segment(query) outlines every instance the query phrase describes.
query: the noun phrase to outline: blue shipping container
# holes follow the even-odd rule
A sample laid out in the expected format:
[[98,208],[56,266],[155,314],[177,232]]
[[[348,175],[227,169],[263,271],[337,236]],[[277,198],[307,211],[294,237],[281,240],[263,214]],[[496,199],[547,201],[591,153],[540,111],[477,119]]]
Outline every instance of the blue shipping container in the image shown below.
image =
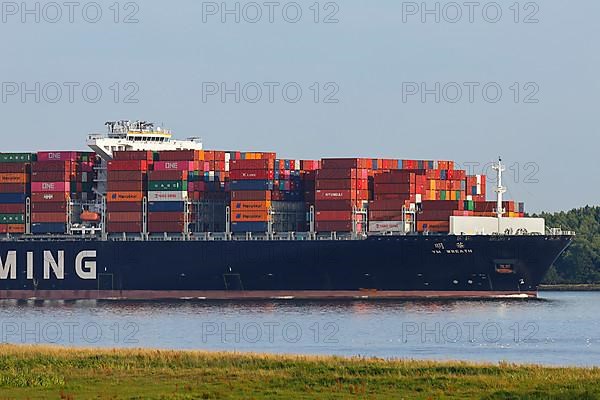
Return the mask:
[[60,234],[65,234],[67,230],[66,224],[56,223],[35,223],[31,225],[31,232],[34,234],[43,234],[47,233]]
[[26,198],[26,194],[18,193],[0,193],[0,204],[21,204],[25,202]]
[[185,202],[148,202],[148,212],[181,212],[185,211]]
[[234,191],[242,191],[246,190],[251,191],[262,191],[273,190],[273,182],[270,180],[234,180],[230,181],[229,188]]
[[231,222],[231,230],[233,233],[256,232],[268,232],[268,222]]

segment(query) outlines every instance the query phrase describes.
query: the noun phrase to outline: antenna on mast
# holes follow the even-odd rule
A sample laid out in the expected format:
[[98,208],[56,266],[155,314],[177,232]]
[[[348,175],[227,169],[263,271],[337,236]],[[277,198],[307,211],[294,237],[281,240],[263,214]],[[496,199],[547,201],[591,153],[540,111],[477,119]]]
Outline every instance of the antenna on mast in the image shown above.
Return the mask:
[[503,194],[507,191],[506,187],[502,186],[502,172],[504,172],[506,168],[502,163],[501,157],[498,158],[498,163],[493,165],[493,169],[497,172],[497,186],[494,191],[497,193],[497,203],[496,212],[498,220],[502,217],[505,212],[503,206]]

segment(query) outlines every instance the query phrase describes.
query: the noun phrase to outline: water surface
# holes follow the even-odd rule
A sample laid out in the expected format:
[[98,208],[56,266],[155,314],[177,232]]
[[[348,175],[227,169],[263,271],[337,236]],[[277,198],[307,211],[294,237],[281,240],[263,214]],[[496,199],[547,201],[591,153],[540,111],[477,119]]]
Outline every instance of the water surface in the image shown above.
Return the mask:
[[71,346],[140,347],[280,353],[336,355],[447,360],[502,361],[556,365],[600,366],[600,292],[543,292],[540,300],[466,301],[345,301],[323,302],[274,301],[252,302],[208,302],[204,301],[138,302],[78,301],[74,302],[0,302],[0,341],[5,343],[56,344]]

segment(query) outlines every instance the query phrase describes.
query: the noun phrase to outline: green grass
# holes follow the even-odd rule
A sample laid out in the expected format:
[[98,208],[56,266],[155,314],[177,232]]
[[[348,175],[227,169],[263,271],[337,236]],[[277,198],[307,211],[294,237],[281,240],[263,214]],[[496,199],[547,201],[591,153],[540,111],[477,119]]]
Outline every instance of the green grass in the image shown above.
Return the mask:
[[104,350],[2,345],[0,349],[0,399],[26,398],[33,399],[298,399],[600,399],[600,369],[552,368],[506,364],[473,364],[458,362],[409,361],[353,358],[285,356],[227,353],[184,352],[153,350]]

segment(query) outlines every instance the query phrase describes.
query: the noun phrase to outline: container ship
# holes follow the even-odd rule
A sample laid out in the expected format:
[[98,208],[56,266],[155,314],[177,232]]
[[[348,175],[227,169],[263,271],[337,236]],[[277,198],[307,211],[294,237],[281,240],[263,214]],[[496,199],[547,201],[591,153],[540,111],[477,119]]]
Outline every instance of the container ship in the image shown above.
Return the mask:
[[295,160],[279,158],[276,153],[206,150],[199,139],[173,140],[171,132],[148,121],[107,121],[107,133],[88,135],[87,144],[92,151],[42,151],[35,153],[0,153],[0,299],[328,299],[536,297],[537,287],[549,268],[571,242],[574,233],[546,227],[543,219],[526,217],[523,203],[503,200],[502,162],[496,163],[495,200],[487,201],[486,175],[469,175],[450,161],[356,158],[324,158],[320,160]]

